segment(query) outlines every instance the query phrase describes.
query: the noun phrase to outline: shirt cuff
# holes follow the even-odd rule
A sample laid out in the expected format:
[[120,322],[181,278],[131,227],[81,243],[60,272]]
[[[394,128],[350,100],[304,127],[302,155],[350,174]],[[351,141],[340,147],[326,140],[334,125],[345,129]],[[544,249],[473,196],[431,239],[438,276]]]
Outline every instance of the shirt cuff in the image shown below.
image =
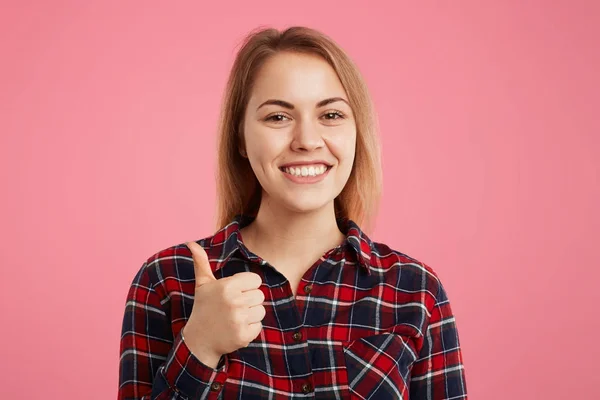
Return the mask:
[[190,350],[183,339],[181,331],[176,338],[164,366],[163,374],[168,384],[175,392],[179,392],[187,397],[194,398],[207,398],[210,392],[217,394],[221,391],[227,376],[228,360],[226,355],[222,355],[216,369],[208,366],[200,361]]

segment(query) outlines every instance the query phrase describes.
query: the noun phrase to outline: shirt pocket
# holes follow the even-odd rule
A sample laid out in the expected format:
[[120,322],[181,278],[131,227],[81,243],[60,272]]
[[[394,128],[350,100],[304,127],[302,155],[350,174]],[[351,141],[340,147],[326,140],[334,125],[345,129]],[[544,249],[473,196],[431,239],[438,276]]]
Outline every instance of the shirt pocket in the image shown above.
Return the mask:
[[342,344],[348,379],[348,386],[351,399],[375,399],[379,400],[394,399],[408,399],[408,385],[411,367],[416,358],[411,337],[396,334],[386,333],[359,338]]

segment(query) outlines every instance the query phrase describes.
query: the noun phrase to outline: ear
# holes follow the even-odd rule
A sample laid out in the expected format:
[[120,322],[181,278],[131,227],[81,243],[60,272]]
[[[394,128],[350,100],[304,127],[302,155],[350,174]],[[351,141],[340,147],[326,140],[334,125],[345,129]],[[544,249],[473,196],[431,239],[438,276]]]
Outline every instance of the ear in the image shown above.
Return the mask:
[[245,158],[247,158],[247,154],[246,150],[242,147],[240,147],[242,146],[238,147],[238,150],[241,156]]

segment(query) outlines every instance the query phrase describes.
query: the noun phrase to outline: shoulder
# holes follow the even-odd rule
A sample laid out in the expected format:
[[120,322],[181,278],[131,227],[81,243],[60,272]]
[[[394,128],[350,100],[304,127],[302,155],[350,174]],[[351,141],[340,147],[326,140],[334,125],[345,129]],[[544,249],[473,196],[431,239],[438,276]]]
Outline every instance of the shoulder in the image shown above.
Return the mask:
[[[181,285],[190,282],[193,284],[195,280],[192,254],[184,241],[161,249],[153,253],[146,258],[136,275],[136,280],[142,280],[146,282],[154,289],[164,294],[181,290]],[[208,252],[210,251],[212,236],[196,240],[194,240]]]
[[435,302],[441,289],[442,285],[439,277],[436,271],[428,264],[412,256],[391,247],[384,243],[372,241],[371,244],[371,257],[370,268],[373,273],[378,274],[384,279],[386,283],[393,284],[399,290],[408,293],[420,293],[425,295],[430,298],[429,300]]

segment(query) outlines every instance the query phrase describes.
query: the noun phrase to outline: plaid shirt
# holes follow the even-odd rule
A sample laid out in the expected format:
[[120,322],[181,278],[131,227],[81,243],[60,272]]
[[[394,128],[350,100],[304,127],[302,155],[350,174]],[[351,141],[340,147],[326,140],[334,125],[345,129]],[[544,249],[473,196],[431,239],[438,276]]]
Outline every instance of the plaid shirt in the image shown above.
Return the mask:
[[435,272],[427,265],[377,242],[372,242],[352,220],[337,220],[347,237],[343,244],[329,251],[305,272],[295,298],[286,278],[264,260],[250,252],[239,239],[239,229],[249,223],[250,218],[238,216],[234,221],[211,237],[197,241],[207,252],[211,267],[217,280],[247,270],[261,275],[266,311],[262,332],[248,346],[222,356],[215,369],[205,365],[190,352],[181,333],[193,307],[195,281],[191,252],[184,243],[161,251],[148,258],[134,278],[127,297],[120,344],[119,399],[269,399],[306,398],[327,399],[467,399],[465,377],[455,320],[445,291]]

